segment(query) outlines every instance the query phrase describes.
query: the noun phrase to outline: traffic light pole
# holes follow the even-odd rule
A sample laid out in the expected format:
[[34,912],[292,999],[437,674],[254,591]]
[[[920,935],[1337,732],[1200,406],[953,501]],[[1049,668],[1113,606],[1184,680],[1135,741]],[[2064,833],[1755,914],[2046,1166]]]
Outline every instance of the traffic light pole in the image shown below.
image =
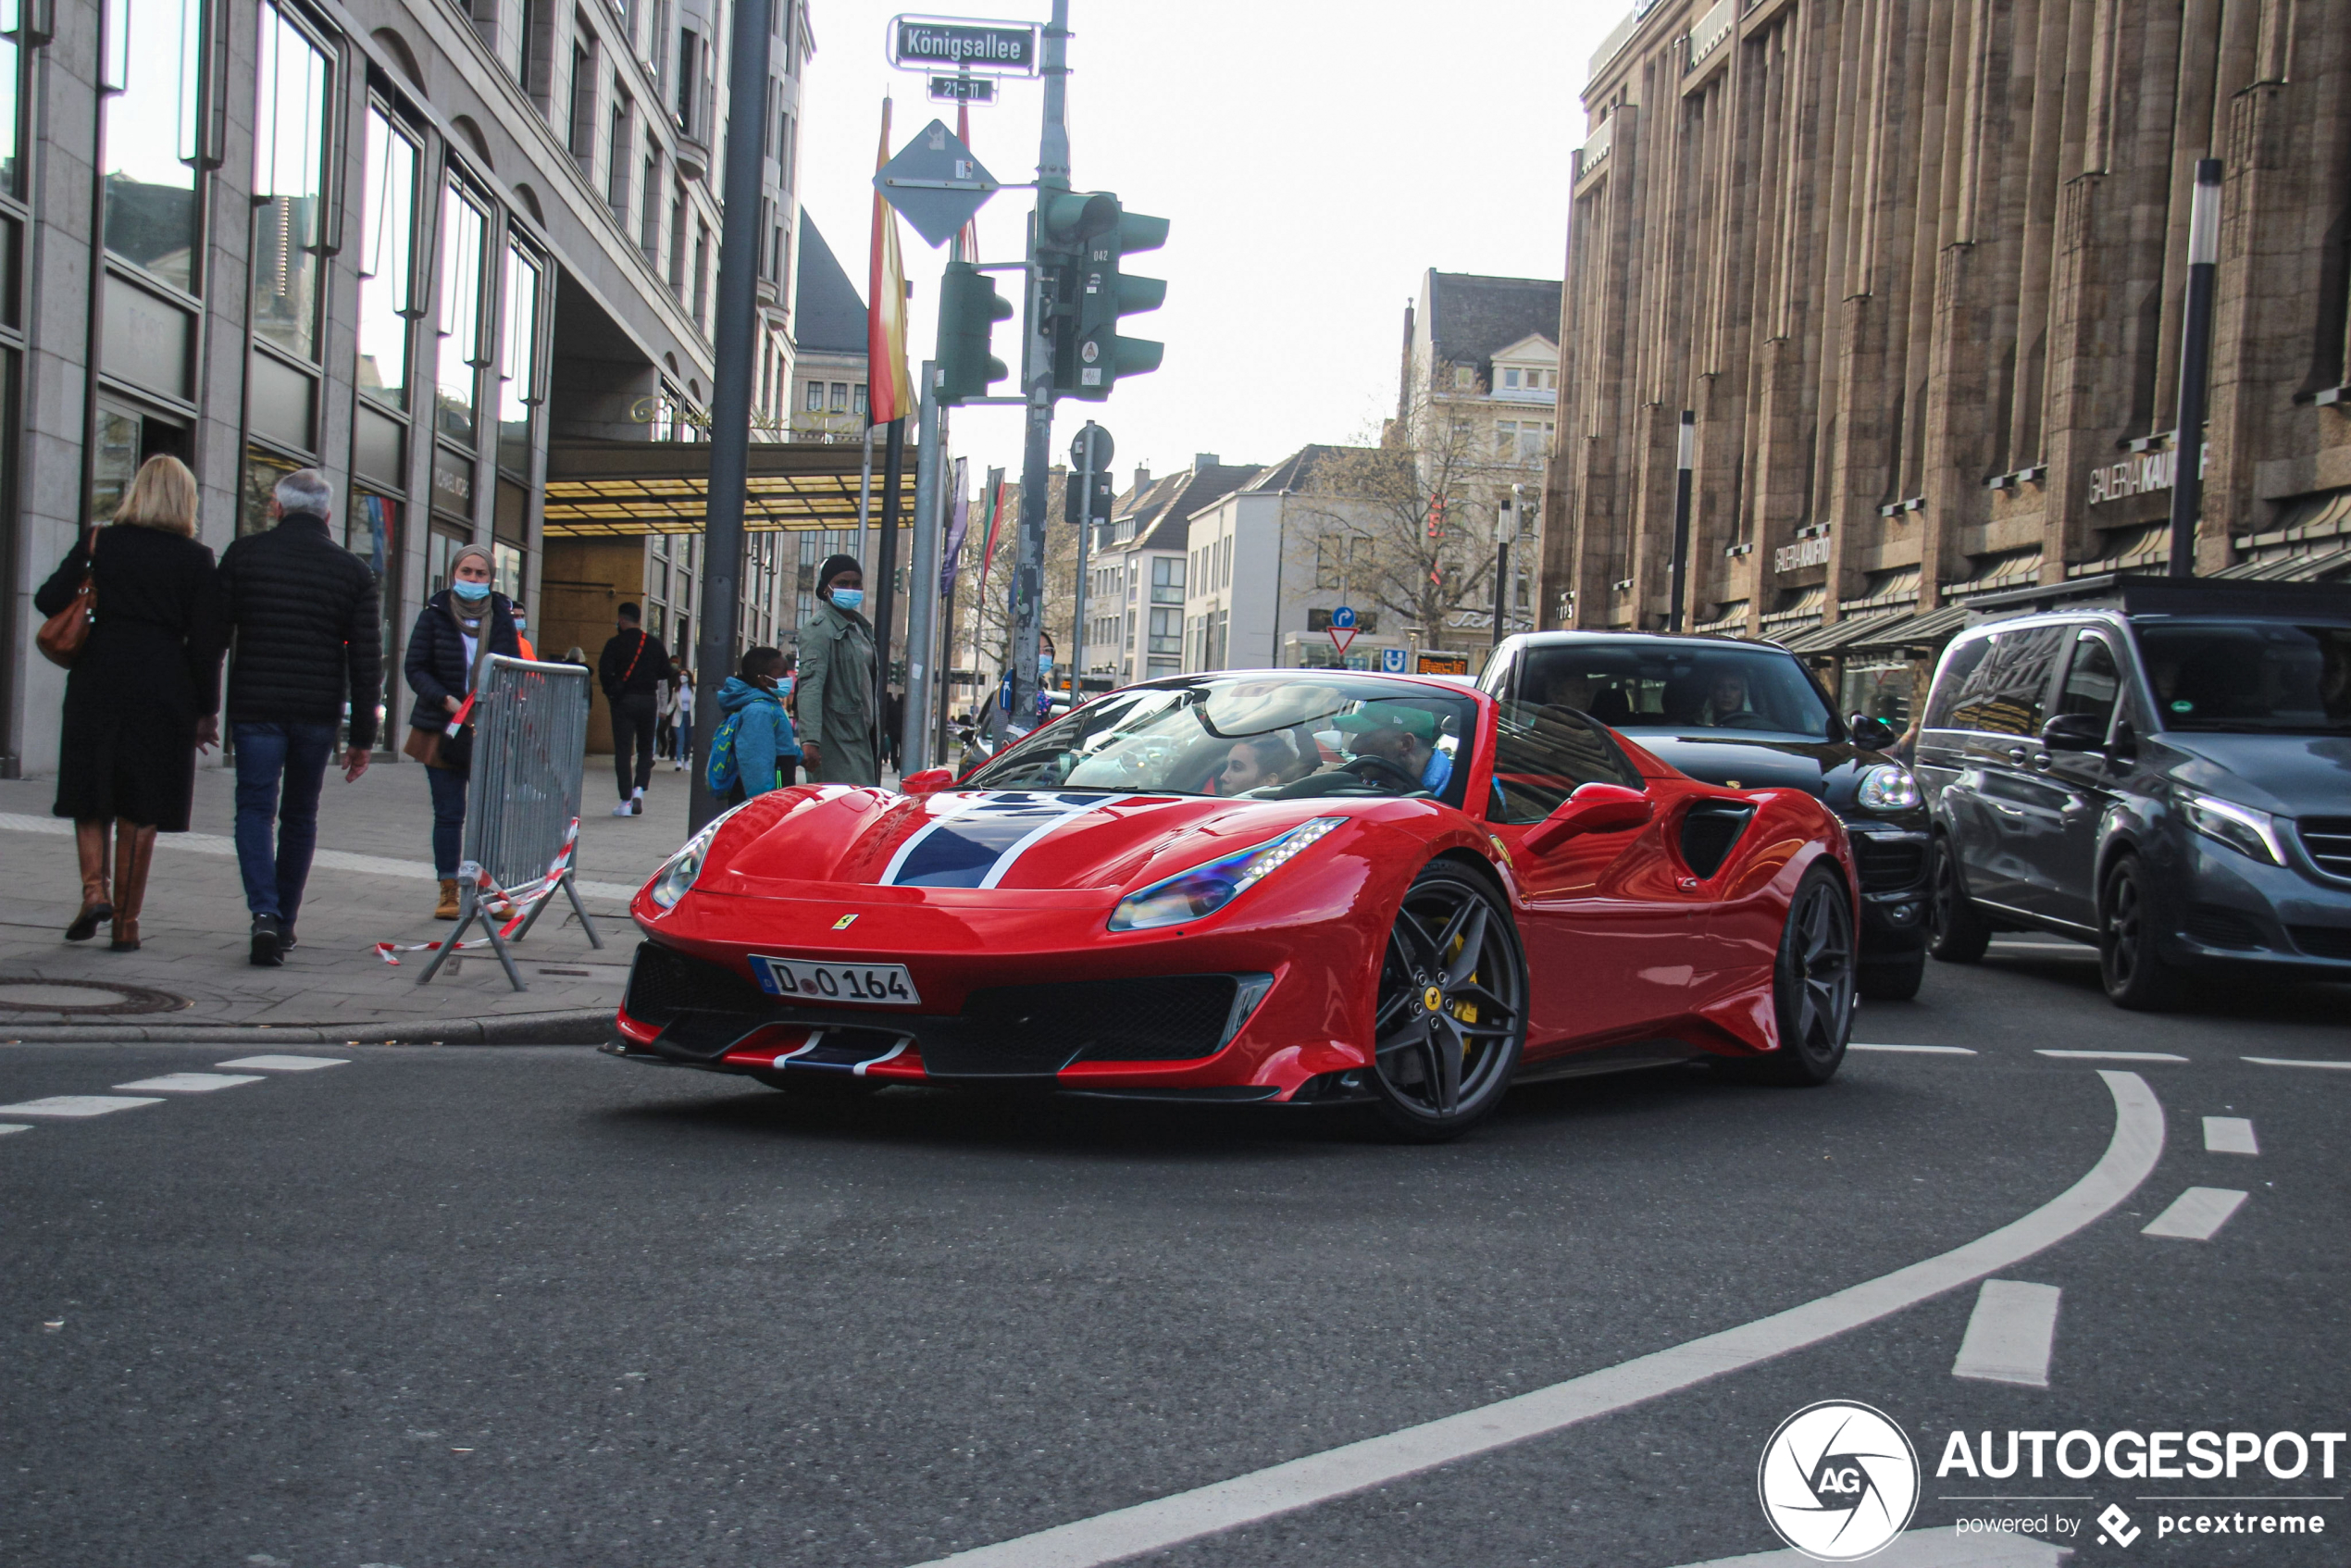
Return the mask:
[[1077,555],[1072,660],[1070,666],[1072,708],[1083,703],[1082,686],[1086,643],[1086,622],[1093,505],[1094,444],[1091,420],[1078,441],[1082,451],[1079,491],[1081,508],[1077,520]]
[[[760,130],[767,89],[770,0],[736,0],[730,38],[729,106],[722,193],[724,203],[715,325],[713,420],[705,515],[702,628],[695,658],[707,693],[733,671],[744,565],[744,517],[754,348],[764,139]],[[709,753],[723,716],[715,700],[697,703],[689,814],[690,828],[697,831],[718,809],[706,783]]]
[[1064,112],[1069,0],[1053,0],[1042,49],[1043,112],[1038,175],[1038,207],[1029,226],[1027,291],[1021,380],[1026,408],[1016,564],[1012,581],[1012,712],[1004,717],[1022,730],[1033,727],[1039,716],[1039,666],[1053,397],[1049,282],[1037,267],[1046,204],[1069,187],[1070,156]]
[[936,526],[937,502],[942,487],[940,426],[935,362],[922,363],[916,497],[909,574],[906,691],[902,718],[902,776],[929,767],[930,697],[935,661],[933,628],[938,607],[939,531]]

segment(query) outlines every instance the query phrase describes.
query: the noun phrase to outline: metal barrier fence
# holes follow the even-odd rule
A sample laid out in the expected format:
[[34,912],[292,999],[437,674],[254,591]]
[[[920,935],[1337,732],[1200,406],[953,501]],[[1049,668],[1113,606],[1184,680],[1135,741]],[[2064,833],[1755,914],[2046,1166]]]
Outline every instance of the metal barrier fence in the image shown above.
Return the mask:
[[575,889],[574,867],[590,699],[586,668],[493,654],[485,657],[471,710],[474,733],[462,851],[460,923],[417,978],[428,983],[477,917],[516,990],[527,989],[507,949],[508,937],[519,941],[561,888],[594,948],[603,945]]

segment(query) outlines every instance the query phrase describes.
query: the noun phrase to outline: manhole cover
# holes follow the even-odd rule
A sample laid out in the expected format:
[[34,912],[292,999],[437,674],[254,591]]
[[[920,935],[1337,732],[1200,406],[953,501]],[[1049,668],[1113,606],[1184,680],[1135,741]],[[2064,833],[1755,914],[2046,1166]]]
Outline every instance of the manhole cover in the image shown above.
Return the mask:
[[79,1014],[136,1014],[177,1011],[193,1005],[190,1000],[155,989],[125,984],[26,977],[0,977],[0,1010]]

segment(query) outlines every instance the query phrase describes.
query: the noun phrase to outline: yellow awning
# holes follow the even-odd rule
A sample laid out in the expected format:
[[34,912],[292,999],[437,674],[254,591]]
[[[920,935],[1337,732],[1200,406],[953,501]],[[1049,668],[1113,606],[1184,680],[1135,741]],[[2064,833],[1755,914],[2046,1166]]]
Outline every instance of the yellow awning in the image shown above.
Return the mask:
[[[617,536],[699,532],[703,529],[711,447],[702,442],[559,440],[550,443],[543,517],[545,538]],[[754,442],[751,447],[745,509],[745,528],[760,531],[854,529],[857,525],[863,449],[856,442]],[[900,516],[911,521],[915,493],[916,456],[910,444],[902,462]],[[876,440],[871,515],[877,527],[881,516],[884,467],[880,440]]]

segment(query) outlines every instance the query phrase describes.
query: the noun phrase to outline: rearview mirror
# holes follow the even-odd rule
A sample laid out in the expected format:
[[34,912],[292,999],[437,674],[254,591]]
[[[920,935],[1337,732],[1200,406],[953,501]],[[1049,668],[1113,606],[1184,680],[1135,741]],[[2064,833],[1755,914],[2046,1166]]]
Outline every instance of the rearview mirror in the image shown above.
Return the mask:
[[1855,713],[1847,720],[1848,735],[1853,744],[1866,750],[1882,751],[1897,743],[1900,734],[1884,720]]
[[900,790],[902,794],[918,796],[937,791],[949,786],[954,781],[954,772],[951,769],[942,767],[925,770],[907,776],[902,779]]
[[1654,805],[1647,794],[1619,786],[1594,783],[1582,786],[1524,838],[1524,845],[1530,852],[1544,854],[1572,837],[1586,833],[1618,831],[1643,826],[1653,816]]
[[2084,752],[2101,750],[2105,740],[2106,722],[2095,716],[2084,714],[2069,714],[2055,716],[2046,723],[2041,736],[2042,744],[2052,752]]

